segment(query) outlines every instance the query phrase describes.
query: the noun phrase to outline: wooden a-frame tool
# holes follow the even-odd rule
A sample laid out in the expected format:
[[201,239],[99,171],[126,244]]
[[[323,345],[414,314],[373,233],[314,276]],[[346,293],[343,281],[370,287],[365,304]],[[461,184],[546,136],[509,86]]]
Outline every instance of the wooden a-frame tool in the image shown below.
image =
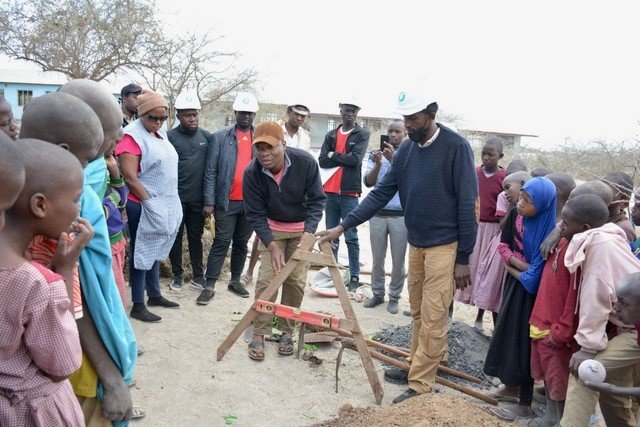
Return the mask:
[[[320,243],[320,253],[311,252],[316,242],[316,237],[308,234],[301,242],[299,247],[293,254],[289,260],[247,312],[219,347],[217,351],[217,361],[221,360],[247,327],[251,324],[258,313],[264,313],[326,328],[347,330],[351,333],[375,397],[376,403],[381,404],[383,391],[364,338],[344,284],[329,242]],[[301,311],[301,309],[270,302],[269,299],[273,297],[286,279],[292,272],[299,262],[305,261],[327,266],[330,272],[340,302],[346,319],[319,313]]]

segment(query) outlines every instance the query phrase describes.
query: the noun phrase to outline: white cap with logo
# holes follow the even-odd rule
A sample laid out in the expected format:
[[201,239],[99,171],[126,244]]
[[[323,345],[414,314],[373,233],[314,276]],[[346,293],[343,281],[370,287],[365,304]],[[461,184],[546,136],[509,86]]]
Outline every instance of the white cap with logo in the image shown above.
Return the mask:
[[201,110],[201,105],[199,99],[196,92],[192,91],[186,91],[181,93],[177,96],[173,107],[177,110],[185,110],[190,109]]
[[397,99],[396,112],[401,115],[406,116],[414,114],[423,110],[431,103],[436,101],[425,96],[422,90],[418,88],[410,88],[412,89],[402,90],[398,93]]
[[252,93],[244,92],[239,92],[236,97],[233,103],[232,107],[234,111],[252,112],[254,113],[258,112],[259,108],[258,102],[256,98]]
[[359,97],[355,95],[350,95],[352,96],[348,96],[341,98],[340,99],[339,104],[346,105],[352,105],[361,108]]

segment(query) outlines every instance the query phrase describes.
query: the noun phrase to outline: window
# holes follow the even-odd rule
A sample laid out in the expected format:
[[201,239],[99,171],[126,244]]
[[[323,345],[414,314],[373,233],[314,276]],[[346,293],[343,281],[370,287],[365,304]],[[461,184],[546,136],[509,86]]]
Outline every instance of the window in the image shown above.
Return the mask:
[[33,98],[33,91],[29,90],[18,90],[18,106],[24,106],[27,102]]
[[334,129],[335,127],[335,119],[331,118],[332,119],[328,119],[327,127],[327,131],[330,131]]
[[277,121],[278,117],[276,113],[267,113],[265,119],[266,117],[266,121]]

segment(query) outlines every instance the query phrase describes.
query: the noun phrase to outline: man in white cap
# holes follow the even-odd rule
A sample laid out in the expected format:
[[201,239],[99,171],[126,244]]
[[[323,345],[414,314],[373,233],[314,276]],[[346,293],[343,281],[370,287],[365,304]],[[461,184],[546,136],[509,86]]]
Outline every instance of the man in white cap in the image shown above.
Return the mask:
[[178,190],[182,205],[183,215],[183,222],[180,227],[169,256],[174,279],[170,286],[173,291],[181,291],[183,282],[182,251],[183,229],[186,227],[192,273],[193,277],[190,284],[191,289],[204,290],[205,282],[203,268],[203,256],[202,237],[204,228],[203,203],[203,182],[208,143],[212,134],[199,126],[199,111],[201,107],[197,93],[186,91],[177,96],[174,105],[179,123],[177,127],[167,132],[169,140],[176,150],[179,156],[178,169]]
[[409,256],[408,288],[413,324],[411,352],[407,361],[412,365],[408,374],[398,368],[385,371],[385,379],[390,382],[408,384],[409,389],[395,399],[394,403],[428,392],[435,383],[437,369],[447,349],[448,311],[456,287],[463,288],[470,284],[469,257],[474,248],[477,230],[475,203],[478,196],[478,187],[471,147],[463,137],[435,120],[438,104],[417,92],[402,91],[398,96],[397,110],[403,117],[410,140],[400,146],[387,173],[379,184],[337,227],[320,233],[322,241],[335,240],[344,232],[371,218],[390,201],[397,191],[404,211],[405,224],[408,230]]
[[[332,130],[327,133],[318,159],[320,167],[326,169],[334,169],[332,176],[324,183],[323,188],[327,196],[325,218],[327,228],[335,227],[357,206],[361,192],[361,166],[368,147],[370,133],[356,123],[357,115],[360,109],[359,102],[355,96],[343,100],[339,105],[342,123],[337,129]],[[359,285],[359,243],[356,226],[345,232],[345,240],[348,250],[350,274],[350,280],[348,284],[348,290],[354,292]],[[334,242],[334,255],[337,260],[339,239]]]
[[292,104],[287,107],[287,121],[282,124],[285,140],[287,147],[300,148],[308,152],[310,148],[310,138],[309,134],[302,126],[306,120],[310,113],[309,108],[301,104]]
[[240,281],[248,251],[247,244],[253,230],[244,213],[242,182],[244,170],[252,160],[253,121],[259,108],[256,97],[252,93],[241,92],[236,95],[233,105],[236,120],[236,124],[220,129],[212,135],[208,145],[204,183],[204,212],[205,216],[215,215],[215,237],[208,257],[205,275],[205,287],[195,302],[200,305],[207,305],[214,295],[215,283],[219,277],[230,244],[233,240],[230,264],[231,280],[228,285],[228,291],[246,299],[250,295]]

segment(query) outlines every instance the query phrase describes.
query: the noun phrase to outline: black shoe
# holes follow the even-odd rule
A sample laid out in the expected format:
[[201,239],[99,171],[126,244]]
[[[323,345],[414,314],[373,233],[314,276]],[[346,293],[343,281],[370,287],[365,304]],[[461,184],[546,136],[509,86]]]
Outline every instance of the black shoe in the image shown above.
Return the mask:
[[130,313],[130,317],[144,322],[159,322],[162,318],[148,311],[144,303],[134,303]]
[[194,276],[189,285],[190,289],[194,290],[201,291],[207,286],[205,278],[202,276]]
[[233,293],[241,297],[245,298],[249,298],[250,294],[249,293],[239,281],[230,281],[228,285],[228,290]]
[[396,368],[391,368],[384,371],[384,379],[388,382],[396,384],[400,384],[403,385],[408,384],[408,374],[406,371]]
[[215,291],[213,287],[205,287],[201,292],[199,296],[197,297],[196,302],[199,305],[207,305],[214,296],[215,295]]
[[363,305],[366,308],[373,308],[384,303],[384,297],[376,296],[374,294],[374,297],[364,302]]
[[410,310],[406,309],[404,310],[403,311],[403,315],[410,317],[412,316],[410,315],[412,315]]
[[355,292],[356,290],[360,285],[359,278],[354,276],[352,276],[348,284],[348,286],[347,288],[349,292]]
[[179,308],[180,306],[179,304],[168,300],[162,296],[158,296],[154,297],[149,297],[147,303],[147,305],[151,306],[155,306],[169,308]]
[[420,395],[421,394],[417,392],[412,389],[409,388],[403,393],[391,401],[395,404],[400,403],[410,398],[412,398]]
[[178,276],[174,276],[174,278],[170,285],[169,284],[170,289],[174,291],[179,292],[182,290],[183,284],[183,276],[181,275],[176,275]]
[[398,302],[396,301],[389,301],[387,308],[387,311],[391,314],[397,314],[399,310],[398,307]]

